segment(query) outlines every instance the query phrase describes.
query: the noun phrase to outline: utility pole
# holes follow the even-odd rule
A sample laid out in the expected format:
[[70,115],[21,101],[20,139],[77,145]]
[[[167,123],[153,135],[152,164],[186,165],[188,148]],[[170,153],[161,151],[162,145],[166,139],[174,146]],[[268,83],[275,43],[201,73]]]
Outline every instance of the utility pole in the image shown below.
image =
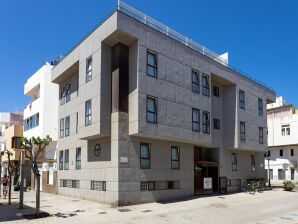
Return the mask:
[[21,177],[20,184],[20,196],[19,209],[23,209],[24,205],[24,150],[21,150],[21,159],[20,163],[21,161],[20,168],[20,179]]

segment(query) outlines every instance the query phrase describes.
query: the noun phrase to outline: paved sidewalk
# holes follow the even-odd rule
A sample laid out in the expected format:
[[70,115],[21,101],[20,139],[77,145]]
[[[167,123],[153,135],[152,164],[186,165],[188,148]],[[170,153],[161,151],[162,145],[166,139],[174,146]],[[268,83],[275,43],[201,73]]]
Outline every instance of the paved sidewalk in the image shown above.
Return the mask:
[[[298,192],[286,192],[280,189],[276,189],[269,191],[253,195],[242,193],[228,195],[198,198],[194,198],[184,201],[169,203],[154,203],[130,206],[118,208],[112,208],[106,205],[67,197],[42,193],[41,198],[41,209],[46,212],[50,213],[51,217],[35,220],[27,220],[22,218],[20,213],[25,214],[34,212],[33,208],[35,205],[35,192],[25,192],[25,203],[28,207],[23,210],[17,209],[17,204],[11,206],[5,205],[0,205],[0,222],[17,223],[73,223],[71,224],[80,223],[109,223],[126,224],[143,223],[148,224],[156,223],[160,224],[167,223],[187,223],[214,224],[218,223],[225,224],[254,223],[258,224],[281,223],[298,223]],[[14,192],[13,197],[18,197]],[[0,203],[4,203],[1,198]]]

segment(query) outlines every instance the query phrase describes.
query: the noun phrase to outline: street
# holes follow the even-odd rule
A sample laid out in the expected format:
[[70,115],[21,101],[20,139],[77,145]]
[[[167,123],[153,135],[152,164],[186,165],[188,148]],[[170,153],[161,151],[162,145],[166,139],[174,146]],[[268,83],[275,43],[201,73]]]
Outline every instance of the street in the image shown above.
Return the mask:
[[13,205],[8,206],[5,201],[1,198],[0,213],[0,222],[13,223],[112,223],[183,223],[199,223],[206,224],[225,223],[229,224],[238,223],[254,223],[258,224],[277,223],[298,223],[298,207],[297,192],[286,192],[279,188],[273,190],[253,195],[243,193],[239,193],[227,195],[197,198],[193,198],[183,201],[164,203],[154,203],[114,208],[107,205],[56,195],[42,193],[41,198],[41,210],[50,213],[50,217],[36,220],[28,220],[23,218],[21,214],[31,214],[34,212],[35,200],[35,192],[25,192],[25,199],[26,208],[20,211],[16,203],[18,199],[18,194],[13,193]]

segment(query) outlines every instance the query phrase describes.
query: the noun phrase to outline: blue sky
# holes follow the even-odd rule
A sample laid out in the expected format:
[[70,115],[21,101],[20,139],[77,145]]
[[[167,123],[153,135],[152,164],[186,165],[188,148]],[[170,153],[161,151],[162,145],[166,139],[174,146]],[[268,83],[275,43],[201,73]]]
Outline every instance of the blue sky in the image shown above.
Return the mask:
[[[126,0],[125,2],[218,53],[229,52],[230,56],[229,60],[232,65],[249,74],[255,78],[273,87],[279,95],[284,95],[289,103],[295,103],[298,107],[298,98],[295,93],[298,85],[298,75],[296,66],[298,65],[298,1],[292,0],[281,1],[277,0],[225,0],[210,0],[206,1],[194,0],[175,1],[171,0]],[[22,110],[31,99],[23,95],[23,86],[27,78],[31,76],[45,61],[64,54],[109,13],[116,5],[116,0],[46,0],[10,0],[0,2],[0,111],[9,111]]]

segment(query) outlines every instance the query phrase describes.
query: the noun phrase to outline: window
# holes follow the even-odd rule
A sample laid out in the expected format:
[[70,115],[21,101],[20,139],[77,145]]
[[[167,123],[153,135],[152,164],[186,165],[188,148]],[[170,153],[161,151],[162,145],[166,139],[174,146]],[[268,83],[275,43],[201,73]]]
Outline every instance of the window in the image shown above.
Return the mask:
[[78,111],[76,114],[76,133],[78,133]]
[[13,149],[21,149],[22,142],[22,138],[20,137],[12,137],[12,140],[11,145]]
[[92,81],[92,58],[88,58],[90,59],[87,59],[86,64],[86,82],[90,81],[91,79]]
[[267,156],[270,157],[271,155],[271,151],[269,149],[268,152]]
[[157,77],[157,54],[151,51],[147,51],[147,75],[153,77]]
[[80,148],[76,148],[76,164],[75,162],[76,169],[81,169],[81,148],[79,147]]
[[71,98],[71,83],[67,83],[66,88],[66,102],[69,102]]
[[214,129],[218,129],[219,131],[220,127],[220,120],[218,119],[214,119],[213,126],[214,124]]
[[283,149],[280,149],[280,154],[279,152],[281,158],[282,156],[283,158]]
[[199,73],[197,71],[193,70],[192,71],[192,91],[198,93],[200,93],[200,82]]
[[60,119],[60,138],[63,138],[64,136],[64,118]]
[[69,136],[70,132],[70,116],[67,116],[65,119],[65,137]]
[[241,90],[239,90],[239,106],[241,109],[245,109],[245,92]]
[[80,181],[78,180],[69,180],[61,179],[60,182],[60,187],[73,188],[80,188]]
[[149,144],[141,143],[140,148],[140,165],[141,169],[150,169],[150,148]]
[[291,156],[294,156],[294,149],[291,149]]
[[91,181],[91,190],[104,191],[106,191],[106,181]]
[[210,119],[209,112],[203,112],[202,117],[202,126],[203,130],[202,128],[203,133],[208,133],[209,135],[210,131]]
[[63,170],[63,164],[64,160],[63,155],[63,151],[60,151],[59,154],[59,170]]
[[283,169],[278,169],[278,180],[285,180],[285,170]]
[[157,99],[153,97],[148,96],[147,99],[147,122],[152,123],[157,123]]
[[213,96],[219,97],[220,96],[219,87],[215,86],[213,86]]
[[192,111],[192,130],[195,131],[199,132],[200,130],[200,110],[196,109],[193,108]]
[[180,167],[180,151],[179,147],[173,146],[171,148],[171,168],[174,169],[179,169]]
[[92,123],[92,104],[91,100],[89,100],[85,102],[85,126],[91,125]]
[[283,125],[282,128],[282,136],[290,135],[290,125]]
[[37,113],[28,118],[24,120],[24,131],[26,131],[36,127],[39,126],[39,113]]
[[237,171],[237,153],[232,153],[232,171]]
[[254,172],[256,171],[256,166],[255,159],[255,155],[251,155],[251,171]]
[[261,116],[263,116],[263,100],[260,98],[258,98],[258,114]]
[[202,79],[202,94],[206,96],[209,96],[209,77],[207,75],[203,74]]
[[180,189],[180,181],[141,181],[140,184],[140,190],[142,191],[146,191],[163,190],[169,190]]
[[259,127],[259,144],[264,144],[264,139],[263,128],[261,127]]
[[64,169],[67,170],[69,169],[69,150],[65,150],[64,166]]
[[60,104],[63,105],[65,103],[66,99],[66,87],[64,86],[60,88]]
[[245,141],[246,140],[245,131],[245,123],[241,121],[240,122],[240,139],[241,141]]

